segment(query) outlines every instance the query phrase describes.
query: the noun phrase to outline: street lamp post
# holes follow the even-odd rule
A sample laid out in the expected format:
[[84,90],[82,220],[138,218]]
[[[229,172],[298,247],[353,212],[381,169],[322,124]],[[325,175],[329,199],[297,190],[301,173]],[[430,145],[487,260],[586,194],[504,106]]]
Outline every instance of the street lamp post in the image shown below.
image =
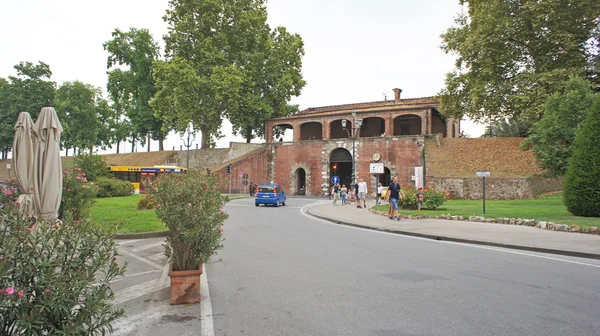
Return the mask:
[[351,187],[354,186],[355,181],[356,177],[356,169],[355,164],[356,166],[355,153],[355,142],[359,134],[360,129],[364,120],[356,118],[356,113],[354,110],[352,113],[353,120],[353,124],[350,130],[346,128],[347,124],[347,120],[343,119],[341,122],[342,128],[347,131],[348,137],[352,138],[353,142],[352,151],[352,168],[351,183]]
[[[187,149],[186,168],[189,169],[189,156],[190,148],[192,145],[195,139],[195,133],[193,129],[193,124],[192,126],[191,122],[187,130],[187,131],[181,134],[181,141],[182,139],[184,145]],[[184,138],[184,133],[187,133],[187,138]]]

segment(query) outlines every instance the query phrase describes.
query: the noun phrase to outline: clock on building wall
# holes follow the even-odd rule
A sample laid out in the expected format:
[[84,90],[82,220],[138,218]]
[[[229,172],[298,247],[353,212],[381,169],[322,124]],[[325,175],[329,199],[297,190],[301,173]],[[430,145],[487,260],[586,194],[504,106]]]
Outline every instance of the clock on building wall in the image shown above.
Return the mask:
[[382,156],[381,153],[377,152],[376,152],[372,155],[372,159],[377,162],[381,160]]

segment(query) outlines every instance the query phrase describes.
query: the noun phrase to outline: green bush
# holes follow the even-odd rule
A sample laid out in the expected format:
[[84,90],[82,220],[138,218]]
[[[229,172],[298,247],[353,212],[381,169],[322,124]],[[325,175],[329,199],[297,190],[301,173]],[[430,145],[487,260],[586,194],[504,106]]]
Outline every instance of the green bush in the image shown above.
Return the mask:
[[100,177],[96,179],[95,183],[99,189],[98,198],[111,197],[128,196],[134,193],[134,187],[130,182],[121,180],[115,178],[107,177]]
[[600,139],[600,96],[597,96],[588,116],[576,136],[573,149],[573,154],[570,161],[565,178],[564,187],[564,201],[567,208],[573,215],[589,217],[600,217],[600,147],[597,140]]
[[15,205],[7,205],[0,212],[0,286],[0,335],[98,335],[110,334],[111,324],[124,313],[122,309],[114,309],[113,305],[114,295],[110,287],[110,282],[125,272],[116,262],[117,249],[113,236],[117,228],[102,229],[86,221],[73,221],[69,220],[38,223],[39,227],[35,228],[30,220],[21,217]]
[[102,157],[98,155],[92,154],[81,154],[74,157],[75,166],[79,168],[86,173],[87,181],[95,181],[101,177],[111,177],[110,172],[107,166],[106,160]]
[[75,168],[71,170],[63,172],[63,186],[62,199],[59,211],[59,218],[64,219],[80,220],[89,218],[89,215],[98,191],[98,188],[92,183],[87,181],[86,174],[79,168]]
[[11,179],[7,179],[3,181],[3,186],[0,187],[0,204],[4,204],[13,202],[19,197],[20,193],[19,184],[15,177]]
[[[432,210],[436,209],[442,205],[449,197],[449,193],[445,191],[439,191],[432,187],[425,187],[424,192],[423,209],[428,209]],[[410,187],[403,187],[402,190],[404,191],[405,197],[399,201],[399,207],[406,209],[417,209],[417,197],[416,199],[417,189],[412,186]]]
[[172,265],[173,271],[188,270],[197,270],[199,266],[207,262],[217,251],[221,246],[223,225],[228,216],[222,209],[225,203],[225,198],[220,194],[221,187],[218,174],[207,175],[204,171],[191,170],[184,174],[166,174],[158,178],[150,196],[156,200],[156,214],[167,227],[169,231],[166,238],[165,253]]
[[156,206],[156,201],[151,197],[144,197],[138,201],[137,209],[139,210],[144,209],[154,209]]

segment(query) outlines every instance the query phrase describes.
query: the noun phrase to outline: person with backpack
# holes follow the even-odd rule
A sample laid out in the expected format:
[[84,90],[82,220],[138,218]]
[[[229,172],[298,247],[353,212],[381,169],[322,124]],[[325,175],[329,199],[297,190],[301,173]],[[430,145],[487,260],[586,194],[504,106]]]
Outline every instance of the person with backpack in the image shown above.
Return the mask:
[[398,178],[395,176],[392,181],[388,187],[388,194],[390,206],[389,219],[393,220],[394,219],[400,220],[401,218],[398,212],[398,204],[399,200],[404,198],[404,193],[401,188],[400,184],[398,182]]

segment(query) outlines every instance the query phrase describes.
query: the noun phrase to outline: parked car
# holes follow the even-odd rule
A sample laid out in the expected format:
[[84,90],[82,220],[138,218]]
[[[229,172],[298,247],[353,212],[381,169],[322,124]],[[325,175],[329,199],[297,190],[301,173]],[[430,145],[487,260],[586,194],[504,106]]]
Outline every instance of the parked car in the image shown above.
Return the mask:
[[261,204],[269,204],[277,206],[281,205],[286,206],[286,196],[283,190],[280,185],[274,184],[261,184],[257,187],[257,191],[255,201],[255,206],[259,206]]

